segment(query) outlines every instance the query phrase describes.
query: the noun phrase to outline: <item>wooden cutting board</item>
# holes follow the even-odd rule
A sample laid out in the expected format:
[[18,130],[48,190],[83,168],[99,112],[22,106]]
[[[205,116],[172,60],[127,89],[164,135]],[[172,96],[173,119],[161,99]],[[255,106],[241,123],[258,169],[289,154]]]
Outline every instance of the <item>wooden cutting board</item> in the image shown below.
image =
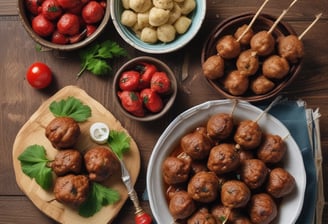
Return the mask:
[[[13,165],[17,183],[20,188],[35,205],[44,213],[58,222],[70,224],[81,224],[85,223],[92,224],[97,224],[110,223],[118,213],[124,204],[128,197],[127,191],[120,178],[120,172],[109,179],[105,185],[118,191],[121,198],[117,203],[102,208],[99,212],[88,218],[81,217],[76,210],[54,200],[54,195],[51,190],[47,191],[43,190],[35,181],[23,173],[21,167],[18,157],[28,146],[36,144],[44,146],[47,152],[47,157],[53,160],[57,152],[45,136],[45,128],[54,117],[49,109],[49,105],[54,101],[58,101],[66,98],[72,96],[80,100],[91,108],[92,112],[91,116],[86,122],[80,123],[81,133],[75,148],[84,152],[92,147],[97,145],[89,138],[89,127],[95,122],[103,122],[107,124],[111,130],[124,131],[129,135],[128,131],[122,127],[121,123],[105,108],[98,102],[92,98],[84,91],[75,86],[67,86],[45,101],[23,126],[17,135],[13,147]],[[124,154],[124,161],[130,173],[134,185],[136,181],[140,170],[140,156],[138,147],[130,135],[131,140],[130,145],[130,151]]]

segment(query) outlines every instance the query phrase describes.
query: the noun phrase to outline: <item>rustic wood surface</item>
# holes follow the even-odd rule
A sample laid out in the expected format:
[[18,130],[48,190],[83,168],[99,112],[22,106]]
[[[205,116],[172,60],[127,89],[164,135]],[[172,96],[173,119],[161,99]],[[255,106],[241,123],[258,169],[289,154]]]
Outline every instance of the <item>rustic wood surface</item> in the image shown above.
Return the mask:
[[[112,87],[112,76],[104,77],[97,77],[86,72],[78,81],[75,76],[80,68],[80,61],[76,52],[66,53],[46,51],[42,52],[35,51],[35,44],[21,24],[16,9],[16,1],[8,0],[0,0],[0,84],[0,101],[1,105],[0,120],[1,129],[0,134],[0,223],[22,223],[26,224],[45,223],[56,223],[43,214],[24,194],[19,188],[16,182],[13,166],[12,150],[16,135],[23,125],[45,100],[67,85],[75,85],[84,90],[92,97],[113,113],[113,114],[129,132],[135,140],[140,150],[141,158],[141,169],[136,185],[136,192],[141,198],[146,186],[146,176],[147,164],[153,148],[158,138],[167,125],[180,113],[186,109],[208,100],[223,98],[212,89],[201,75],[200,58],[201,47],[209,32],[223,19],[244,12],[255,12],[262,1],[254,0],[245,1],[239,0],[207,0],[208,7],[205,21],[198,35],[186,46],[177,52],[154,56],[168,63],[176,73],[179,83],[179,93],[173,109],[161,120],[148,123],[142,123],[126,119],[119,111],[119,107],[113,102]],[[314,14],[321,12],[325,13],[319,21],[303,39],[306,53],[302,70],[297,78],[283,93],[291,99],[302,99],[306,101],[308,107],[320,109],[321,142],[323,154],[323,170],[324,184],[328,183],[328,127],[328,46],[327,41],[328,31],[327,0],[299,0],[283,19],[291,24],[297,33],[301,33],[314,18]],[[41,91],[33,89],[27,84],[25,73],[28,66],[35,61],[43,61],[51,67],[55,75],[55,80],[51,87]],[[110,22],[100,38],[115,40],[128,50],[132,57],[146,54],[132,48],[121,39]],[[112,223],[133,223],[134,211],[133,204],[128,200]],[[272,0],[265,7],[264,12],[274,15],[279,15],[282,9],[289,5],[290,1]],[[181,68],[185,53],[190,55],[189,76],[186,80],[181,81]],[[114,72],[128,59],[117,59],[112,62]],[[328,223],[327,202],[321,223]],[[141,201],[142,206],[147,212],[151,212],[147,201]],[[328,188],[324,188],[325,194],[328,195]]]

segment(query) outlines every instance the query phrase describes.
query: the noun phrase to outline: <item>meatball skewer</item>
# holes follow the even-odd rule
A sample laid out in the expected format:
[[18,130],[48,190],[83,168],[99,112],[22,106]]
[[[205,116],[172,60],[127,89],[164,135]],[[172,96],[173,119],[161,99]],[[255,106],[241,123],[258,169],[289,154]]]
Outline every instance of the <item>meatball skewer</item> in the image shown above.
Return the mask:
[[255,34],[252,38],[250,42],[251,49],[252,49],[257,52],[258,56],[266,56],[272,53],[274,49],[275,43],[275,41],[271,33],[289,10],[296,2],[298,0],[294,0],[289,6],[287,9],[284,9],[280,16],[279,16],[275,22],[268,31],[263,30]]
[[[265,0],[262,5],[258,10],[252,20],[247,27],[244,26],[240,27],[239,32],[237,28],[237,30],[235,34],[233,34],[236,36],[231,35],[226,35],[221,38],[218,42],[216,46],[216,49],[218,53],[221,57],[225,59],[229,59],[236,58],[240,53],[241,48],[240,43],[240,42],[247,32],[249,32],[252,26],[262,10],[268,1],[269,0]],[[244,30],[239,36],[240,29],[244,29]],[[238,38],[234,37],[238,36]]]
[[266,109],[261,113],[259,115],[254,121],[250,120],[245,120],[241,122],[238,126],[234,136],[234,140],[239,146],[236,147],[240,147],[243,149],[248,150],[252,150],[259,146],[261,142],[262,138],[262,131],[259,125],[258,126],[258,122],[262,117],[265,114],[275,105],[279,102],[282,97],[283,96],[279,96],[274,99]]
[[301,40],[304,36],[315,24],[320,18],[322,15],[322,13],[318,14],[317,13],[315,20],[304,30],[302,34],[297,37],[298,36],[292,35],[293,34],[283,37],[279,38],[278,43],[278,51],[280,56],[287,59],[290,63],[296,63],[299,59],[303,57],[304,53],[303,44]]

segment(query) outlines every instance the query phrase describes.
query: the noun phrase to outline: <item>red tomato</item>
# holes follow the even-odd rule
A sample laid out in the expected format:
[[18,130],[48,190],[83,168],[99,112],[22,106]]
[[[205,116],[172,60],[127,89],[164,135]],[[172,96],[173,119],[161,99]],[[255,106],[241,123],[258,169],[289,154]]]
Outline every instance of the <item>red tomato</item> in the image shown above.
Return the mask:
[[64,9],[71,9],[77,7],[79,7],[77,6],[83,3],[79,0],[57,0],[58,4]]
[[162,110],[163,106],[163,102],[162,99],[156,92],[149,88],[145,88],[147,89],[143,89],[140,93],[140,96],[143,102],[143,103],[148,110],[154,113],[156,113]]
[[152,219],[150,215],[144,212],[139,212],[141,213],[136,214],[135,219],[135,223],[138,224],[152,224]]
[[49,67],[45,64],[41,62],[34,62],[28,69],[26,75],[27,80],[32,87],[39,89],[45,88],[46,87],[51,83],[52,79],[52,73]]
[[89,24],[87,25],[86,26],[86,33],[87,31],[86,35],[87,37],[91,36],[96,30],[98,28],[94,25],[91,25]]
[[46,18],[49,20],[54,20],[58,19],[61,15],[63,11],[62,12],[62,8],[61,8],[56,0],[46,0],[42,3],[41,10],[42,10],[41,12],[44,16]]
[[136,71],[132,70],[130,70],[122,73],[119,80],[119,86],[121,90],[124,90],[133,91],[137,89],[139,85],[140,75],[140,73]]
[[40,0],[25,0],[25,4],[27,9],[31,14],[36,16],[37,15],[39,14],[40,7],[42,3],[42,1]]
[[150,82],[152,77],[155,72],[157,72],[157,69],[155,65],[147,63],[141,63],[139,66],[138,64],[136,70],[138,70],[139,71],[141,75],[140,80],[140,84],[139,89],[149,88],[150,86]]
[[136,116],[143,117],[145,113],[142,103],[142,101],[138,92],[130,91],[121,91],[123,92],[118,92],[118,95],[121,101],[123,107],[129,112]]
[[171,85],[171,84],[170,80],[165,72],[155,72],[152,77],[151,80],[151,89],[157,92],[163,94],[161,93],[166,93],[170,91]]
[[32,23],[32,29],[39,35],[43,37],[46,37],[52,34],[55,29],[55,25],[49,20],[45,18],[42,14],[40,14],[33,18]]
[[58,30],[55,30],[52,35],[51,43],[52,42],[58,44],[67,44],[69,41],[69,39],[64,35],[58,32]]
[[58,21],[57,26],[58,31],[63,34],[72,36],[77,34],[79,33],[80,25],[79,18],[77,15],[69,13],[66,13],[62,15]]
[[84,21],[88,24],[99,23],[97,22],[101,21],[104,15],[104,9],[98,2],[94,1],[91,1],[85,5],[82,10],[82,17]]

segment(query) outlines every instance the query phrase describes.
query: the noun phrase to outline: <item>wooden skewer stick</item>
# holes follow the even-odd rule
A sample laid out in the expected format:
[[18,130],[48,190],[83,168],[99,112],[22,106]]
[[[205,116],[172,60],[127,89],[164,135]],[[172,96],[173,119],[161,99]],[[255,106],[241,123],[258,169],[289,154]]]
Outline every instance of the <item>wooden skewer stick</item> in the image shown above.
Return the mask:
[[230,116],[232,116],[238,103],[238,100],[236,99],[232,100],[234,101],[233,104],[234,102],[231,113],[230,112]]
[[257,122],[261,119],[264,114],[265,114],[275,105],[282,99],[282,97],[280,94],[279,96],[275,98],[263,112],[259,114],[259,115],[255,120],[255,122]]
[[273,31],[280,21],[285,15],[289,10],[297,1],[298,0],[294,0],[289,6],[287,9],[283,10],[282,14],[280,15],[273,25],[268,32],[269,34]]
[[247,33],[252,26],[262,10],[269,0],[265,0],[262,4],[261,6],[256,13],[249,24],[248,25],[247,27],[239,37],[238,36],[237,42],[239,42],[243,36]]
[[281,139],[284,141],[290,136],[290,133],[286,133],[288,134]]
[[298,39],[301,40],[306,33],[311,29],[320,18],[322,15],[322,13],[318,14],[317,13],[315,20],[306,28],[308,29],[305,29],[301,35],[299,35]]

